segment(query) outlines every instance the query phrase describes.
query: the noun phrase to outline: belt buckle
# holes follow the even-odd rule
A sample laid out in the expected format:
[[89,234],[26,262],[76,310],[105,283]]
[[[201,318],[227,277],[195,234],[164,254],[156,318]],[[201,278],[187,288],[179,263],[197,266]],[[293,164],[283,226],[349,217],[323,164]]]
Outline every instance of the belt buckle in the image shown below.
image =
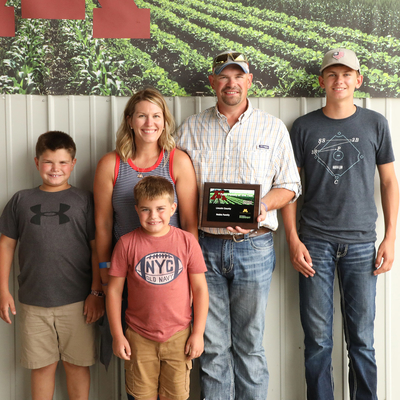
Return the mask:
[[[233,241],[236,243],[240,243],[244,241],[245,239],[245,235],[243,234],[233,234]],[[239,235],[243,235],[243,238],[242,239],[238,239],[235,237]]]

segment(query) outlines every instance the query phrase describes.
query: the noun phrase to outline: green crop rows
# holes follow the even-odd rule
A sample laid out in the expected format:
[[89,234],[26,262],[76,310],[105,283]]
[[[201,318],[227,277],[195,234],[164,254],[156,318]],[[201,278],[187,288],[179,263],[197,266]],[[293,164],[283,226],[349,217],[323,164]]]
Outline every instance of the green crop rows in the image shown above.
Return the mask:
[[41,20],[17,19],[17,33],[15,39],[0,38],[3,62],[0,66],[0,92],[19,94],[66,94],[129,95],[143,86],[152,85],[168,96],[187,96],[184,88],[170,78],[168,72],[154,61],[151,56],[132,44],[128,39],[93,39],[92,34],[92,17],[93,3],[87,0],[87,15],[85,20],[74,21],[70,20]]
[[[151,39],[95,39],[91,36],[94,1],[86,0],[87,15],[85,20],[27,20],[16,17],[17,34],[15,38],[0,38],[0,93],[129,95],[147,85],[155,86],[166,96],[213,95],[207,79],[211,71],[212,56],[223,50],[232,49],[246,53],[250,61],[254,78],[250,95],[266,97],[283,96],[323,96],[317,80],[318,69],[325,51],[335,47],[347,47],[353,49],[360,58],[364,80],[362,90],[357,92],[358,97],[379,96],[400,97],[400,39],[396,34],[400,21],[391,21],[393,35],[385,25],[386,36],[378,36],[375,32],[330,25],[333,13],[322,14],[326,0],[314,0],[308,7],[310,18],[305,18],[303,12],[295,12],[297,0],[282,0],[274,5],[270,1],[204,0],[135,0],[138,8],[151,8]],[[400,11],[383,7],[379,10],[379,21],[400,16]],[[366,26],[355,11],[348,19],[360,22],[353,26]],[[18,0],[9,0],[7,4],[19,9]],[[339,0],[343,8],[350,0]],[[260,4],[268,4],[268,9]]]
[[[400,94],[400,78],[398,74],[400,67],[400,56],[391,56],[383,52],[379,53],[374,52],[373,56],[369,55],[367,48],[347,42],[336,43],[329,39],[322,39],[314,40],[313,46],[322,50],[315,50],[311,47],[301,47],[296,44],[300,35],[292,34],[291,41],[278,39],[252,27],[244,27],[232,21],[227,21],[227,18],[234,20],[235,18],[243,19],[242,14],[227,10],[207,4],[203,1],[193,0],[184,0],[172,2],[168,0],[151,0],[151,4],[158,4],[164,13],[163,19],[169,18],[174,29],[179,21],[189,19],[195,21],[203,27],[222,34],[227,34],[239,43],[257,43],[263,52],[273,58],[279,58],[290,61],[291,65],[301,69],[301,65],[311,73],[315,71],[315,66],[321,63],[324,52],[333,47],[345,46],[351,48],[357,52],[364,63],[372,61],[377,65],[386,66],[387,72],[381,69],[364,67],[364,72],[369,71],[364,85],[375,92],[385,92],[395,96]],[[260,19],[247,15],[247,23],[253,26],[266,25]],[[284,83],[284,88],[288,88],[292,91],[300,82],[293,82],[293,86]],[[207,9],[210,14],[217,13],[219,17],[212,17],[205,13]],[[173,14],[166,14],[167,9]],[[288,93],[279,93],[284,96]],[[291,79],[293,74],[288,74]],[[153,11],[156,6],[152,6]],[[158,13],[155,18],[159,18]],[[284,30],[281,25],[280,30]]]

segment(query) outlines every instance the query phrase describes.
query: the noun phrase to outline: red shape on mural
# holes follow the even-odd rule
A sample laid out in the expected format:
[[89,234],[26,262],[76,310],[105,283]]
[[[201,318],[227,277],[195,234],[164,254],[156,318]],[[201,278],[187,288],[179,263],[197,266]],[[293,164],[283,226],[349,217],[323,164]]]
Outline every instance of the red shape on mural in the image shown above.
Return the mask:
[[4,4],[0,6],[0,37],[2,36],[7,37],[11,37],[15,36],[15,26],[14,11],[14,7],[6,7],[5,4],[8,0],[5,0],[1,3],[5,3]]
[[133,0],[100,0],[101,8],[97,8],[93,10],[93,37],[98,38],[122,38],[145,39],[150,38],[150,9],[139,9]]
[[80,19],[85,19],[85,0],[70,0],[66,1],[54,0],[21,0],[22,18],[45,19],[69,19],[73,20]]

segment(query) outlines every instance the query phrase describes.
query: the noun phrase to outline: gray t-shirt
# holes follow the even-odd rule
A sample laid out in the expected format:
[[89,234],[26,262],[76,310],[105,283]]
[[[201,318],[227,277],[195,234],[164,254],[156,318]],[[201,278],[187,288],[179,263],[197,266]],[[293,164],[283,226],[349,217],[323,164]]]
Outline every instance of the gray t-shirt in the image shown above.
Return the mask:
[[322,109],[310,113],[296,120],[291,130],[291,137],[297,165],[302,168],[305,174],[305,192],[300,221],[300,234],[306,235],[338,243],[362,243],[376,241],[375,225],[377,217],[377,211],[374,199],[374,178],[376,166],[394,161],[394,157],[387,120],[380,113],[357,107],[355,114],[347,118],[338,120],[329,118],[323,114]]
[[90,241],[94,239],[95,228],[93,210],[93,200],[90,192],[72,187],[66,190],[58,192],[45,192],[38,188],[23,190],[16,193],[7,204],[0,218],[0,233],[19,241],[19,257],[20,273],[18,277],[19,287],[18,299],[25,304],[46,307],[56,307],[85,300],[90,292],[92,277]]

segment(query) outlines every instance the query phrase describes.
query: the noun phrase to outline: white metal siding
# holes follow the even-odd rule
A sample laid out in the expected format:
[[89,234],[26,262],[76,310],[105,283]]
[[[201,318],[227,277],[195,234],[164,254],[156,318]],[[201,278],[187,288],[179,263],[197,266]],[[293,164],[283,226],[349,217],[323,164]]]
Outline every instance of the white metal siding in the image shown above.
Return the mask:
[[[15,191],[39,185],[40,179],[33,162],[36,139],[42,133],[48,130],[61,130],[70,134],[77,143],[77,163],[70,182],[76,186],[91,189],[96,165],[101,156],[114,148],[115,133],[119,125],[127,98],[86,96],[39,96],[1,95],[0,102],[0,210]],[[277,264],[273,277],[267,312],[266,331],[264,340],[270,373],[268,400],[305,400],[305,389],[303,359],[303,334],[300,324],[298,308],[298,276],[290,263],[282,225],[275,237]],[[380,277],[378,283],[376,328],[375,333],[379,380],[379,400],[400,400],[400,382],[396,377],[400,372],[400,329],[398,305],[400,301],[400,291],[395,284],[400,284],[400,263],[397,257],[392,272]],[[0,400],[25,400],[30,398],[29,371],[19,367],[18,322],[10,326],[0,320]],[[287,98],[261,98],[252,100],[254,106],[263,109],[280,118],[290,128],[295,118],[324,105],[324,99]],[[108,400],[125,399],[121,378],[123,374],[120,363],[114,359],[108,373],[100,363],[91,368],[92,375],[91,400]],[[333,357],[336,399],[348,400],[347,385],[347,358],[343,338],[339,302],[336,295],[335,304],[336,309],[334,334],[335,344]],[[391,128],[395,154],[400,154],[400,99],[368,99],[355,101],[358,105],[376,110],[386,116]],[[186,117],[216,103],[214,98],[189,97],[185,98],[166,98],[178,124]],[[63,369],[58,368],[55,400],[68,400]],[[380,206],[379,183],[376,179],[376,197],[379,215],[377,226],[379,243],[384,233],[384,223]],[[9,284],[13,295],[17,294],[18,265],[16,259]],[[190,400],[200,400],[198,382],[194,373]],[[400,167],[396,163],[397,177]]]

